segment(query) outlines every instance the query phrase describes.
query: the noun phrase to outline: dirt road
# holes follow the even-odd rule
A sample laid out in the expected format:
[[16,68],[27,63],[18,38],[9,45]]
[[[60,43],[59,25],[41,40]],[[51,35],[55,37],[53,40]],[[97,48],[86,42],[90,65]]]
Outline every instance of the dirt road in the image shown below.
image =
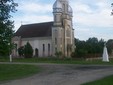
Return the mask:
[[[92,65],[86,66],[88,65],[64,65],[60,64],[62,65],[58,64],[60,65],[54,64],[35,64],[37,63],[33,64],[41,67],[44,69],[44,70],[38,74],[35,75],[30,77],[21,79],[15,80],[10,81],[3,84],[0,84],[1,85],[79,85],[83,83],[91,81],[102,78],[103,77],[113,74],[113,66],[104,66]],[[26,63],[29,64],[31,63]]]

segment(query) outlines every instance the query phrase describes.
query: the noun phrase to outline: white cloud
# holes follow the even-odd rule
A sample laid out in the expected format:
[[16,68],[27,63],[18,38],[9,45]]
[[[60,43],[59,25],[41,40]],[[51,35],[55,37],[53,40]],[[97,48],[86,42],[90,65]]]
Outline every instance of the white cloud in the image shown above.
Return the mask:
[[51,4],[44,4],[46,3],[43,4],[38,2],[38,0],[36,1],[37,0],[33,1],[32,0],[26,1],[27,0],[24,1],[20,0],[20,2],[18,2],[19,6],[17,10],[18,10],[17,13],[18,14],[14,16],[15,26],[15,30],[17,30],[21,25],[22,24],[27,24],[36,23],[43,22],[52,21],[53,19],[52,13],[52,9]]
[[[104,31],[104,29],[113,28],[113,23],[112,25],[113,20],[113,16],[110,16],[111,8],[110,9],[110,4],[111,3],[107,2],[111,0],[69,0],[69,1],[71,4],[73,10],[73,14],[74,18],[73,20],[75,31],[75,37],[79,37],[81,39],[86,39],[91,36],[95,36],[99,38],[101,37],[105,39],[112,38],[111,36],[113,36],[112,34],[104,34],[101,32],[101,34],[98,33],[99,30],[100,32],[99,28],[103,28],[103,30],[102,31]],[[52,21],[53,19],[52,10],[52,6],[54,2],[56,0],[52,0],[53,2],[48,4],[49,3],[44,3],[44,1],[45,0],[18,0],[19,4],[17,15],[14,16],[15,22],[15,27],[17,31],[17,28],[21,25],[21,21],[24,23],[22,24],[36,23],[41,22]],[[94,28],[95,30],[96,28],[97,32],[93,31]],[[110,30],[113,31],[113,29]],[[43,3],[41,2],[42,1],[43,1]],[[45,2],[47,2],[46,0]]]
[[22,3],[21,6],[19,6],[18,10],[24,12],[31,13],[29,14],[40,13],[38,14],[50,12],[52,9],[51,8],[51,4],[45,4],[33,3],[34,2],[30,3],[32,2],[28,2],[26,3]]
[[74,18],[75,22],[80,23],[83,25],[90,26],[92,27],[93,26],[99,27],[97,26],[102,27],[109,27],[107,26],[111,27],[112,25],[112,24],[113,19],[110,15],[111,8],[110,10],[105,3],[101,2],[95,3],[98,7],[98,8],[94,10],[92,6],[92,9],[91,6],[88,5],[81,2],[76,2],[78,3],[74,2],[73,2],[72,6],[74,11]]
[[80,2],[72,2],[71,5],[73,7],[73,11],[76,13],[92,13],[92,11],[89,6]]
[[15,23],[16,23],[15,28],[16,31],[21,25],[22,23],[22,25],[26,24],[30,24],[35,23],[44,22],[53,21],[53,17],[51,16],[47,16],[43,15],[45,16],[41,15],[43,16],[31,15],[24,15],[26,16],[16,18]]

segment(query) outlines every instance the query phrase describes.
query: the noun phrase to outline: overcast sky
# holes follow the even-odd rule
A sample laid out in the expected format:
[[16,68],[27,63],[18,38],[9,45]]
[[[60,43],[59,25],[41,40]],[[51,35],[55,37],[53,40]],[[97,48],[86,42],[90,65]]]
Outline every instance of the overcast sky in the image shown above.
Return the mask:
[[[75,30],[75,38],[79,38],[81,40],[86,40],[90,37],[97,37],[99,39],[103,38],[104,40],[113,39],[113,16],[110,15],[111,9],[111,4],[112,0],[69,0],[71,6],[73,10],[73,27]],[[17,30],[21,25],[22,24],[28,24],[44,22],[53,21],[52,7],[55,1],[56,0],[15,0],[15,2],[17,2],[19,6],[17,8],[18,11],[17,12],[13,14],[13,19],[15,22],[15,30]]]

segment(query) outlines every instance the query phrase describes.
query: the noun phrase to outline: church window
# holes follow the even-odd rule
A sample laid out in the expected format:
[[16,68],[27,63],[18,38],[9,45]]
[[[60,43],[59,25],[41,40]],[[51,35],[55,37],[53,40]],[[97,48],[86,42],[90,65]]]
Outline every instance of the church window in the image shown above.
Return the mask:
[[43,44],[43,52],[45,52],[45,44]]
[[63,4],[63,11],[65,11],[65,4]]
[[50,53],[50,44],[48,44],[48,50]]
[[57,44],[57,38],[55,38],[55,44]]
[[70,30],[68,29],[67,28],[66,33],[67,37],[70,37]]
[[54,15],[54,21],[56,22],[57,15]]
[[35,56],[38,57],[38,49],[36,47],[35,52]]
[[14,44],[15,49],[17,52],[17,44]]
[[50,44],[48,44],[48,56],[50,56]]
[[57,30],[55,29],[54,35],[57,36]]
[[55,52],[57,52],[57,46],[55,49]]
[[60,42],[61,42],[62,45],[62,37]]

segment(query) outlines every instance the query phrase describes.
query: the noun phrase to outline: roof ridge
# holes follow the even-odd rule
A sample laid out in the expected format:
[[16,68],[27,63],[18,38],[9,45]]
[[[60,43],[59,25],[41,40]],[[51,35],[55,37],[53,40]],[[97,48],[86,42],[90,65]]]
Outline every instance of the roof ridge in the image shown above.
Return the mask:
[[22,26],[34,25],[41,24],[52,23],[54,22],[52,21],[48,21],[50,22],[44,22],[34,23],[21,25]]

